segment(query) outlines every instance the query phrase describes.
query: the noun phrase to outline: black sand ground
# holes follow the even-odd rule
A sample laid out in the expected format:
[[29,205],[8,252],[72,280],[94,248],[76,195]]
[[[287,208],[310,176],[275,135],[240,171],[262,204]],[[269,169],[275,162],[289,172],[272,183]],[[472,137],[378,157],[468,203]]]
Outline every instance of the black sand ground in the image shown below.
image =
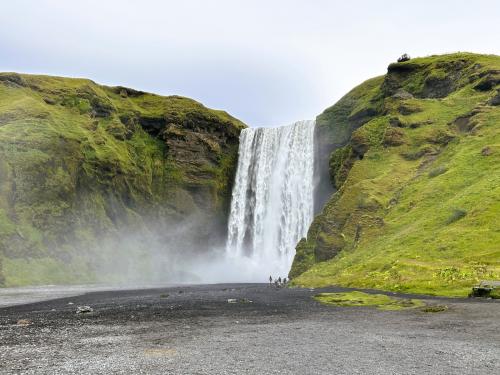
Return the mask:
[[[380,311],[372,308],[336,307],[322,306],[310,297],[319,292],[305,289],[275,289],[262,284],[233,284],[196,286],[156,289],[89,293],[85,295],[0,309],[0,373],[5,374],[312,374],[500,374],[500,302],[463,299],[425,299],[429,303],[449,306],[447,312],[427,313],[420,310]],[[94,307],[94,313],[76,315],[75,310],[80,304]],[[252,303],[227,303],[232,298],[252,300]],[[16,324],[21,319],[30,320],[29,326]]]

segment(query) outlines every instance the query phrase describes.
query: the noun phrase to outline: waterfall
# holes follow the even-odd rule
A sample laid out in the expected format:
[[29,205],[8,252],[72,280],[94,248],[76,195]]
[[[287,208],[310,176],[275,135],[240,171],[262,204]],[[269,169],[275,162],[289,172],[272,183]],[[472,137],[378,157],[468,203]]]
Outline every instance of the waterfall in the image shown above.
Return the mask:
[[270,274],[274,276],[287,276],[295,253],[295,246],[300,239],[305,236],[313,218],[313,180],[314,158],[313,145],[314,121],[299,121],[289,126],[274,128],[246,128],[240,134],[239,158],[236,177],[232,195],[226,250],[226,255],[233,260],[237,260],[244,264],[247,270],[254,270],[251,279],[265,280]]

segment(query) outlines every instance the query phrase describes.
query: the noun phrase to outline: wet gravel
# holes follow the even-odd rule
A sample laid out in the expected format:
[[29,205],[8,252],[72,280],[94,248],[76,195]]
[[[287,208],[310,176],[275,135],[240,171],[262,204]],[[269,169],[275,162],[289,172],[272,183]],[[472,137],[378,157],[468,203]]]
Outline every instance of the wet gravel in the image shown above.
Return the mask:
[[[263,284],[230,284],[175,287],[158,289],[105,291],[29,304],[0,308],[0,373],[5,374],[496,374],[500,373],[500,302],[482,300],[425,298],[428,303],[449,306],[446,312],[426,313],[418,309],[399,311],[381,311],[369,308],[333,307],[318,304],[311,297],[322,290],[337,291],[346,289],[334,288],[313,291],[306,289],[276,289]],[[92,313],[76,314],[77,306],[92,306]],[[238,303],[228,303],[227,299],[236,299]]]

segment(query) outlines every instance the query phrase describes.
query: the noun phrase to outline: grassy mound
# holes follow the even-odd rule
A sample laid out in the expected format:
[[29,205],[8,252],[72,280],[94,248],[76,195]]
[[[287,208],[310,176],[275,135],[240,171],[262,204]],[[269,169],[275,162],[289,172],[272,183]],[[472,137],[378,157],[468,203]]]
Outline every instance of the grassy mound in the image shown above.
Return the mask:
[[433,56],[390,65],[386,76],[373,79],[363,83],[318,117],[318,132],[325,148],[329,146],[332,151],[329,161],[331,183],[337,189],[321,213],[315,219],[306,238],[299,243],[291,273],[295,285],[314,287],[333,285],[455,296],[466,296],[474,284],[483,279],[500,279],[500,199],[500,108],[496,99],[500,92],[500,57],[460,53],[442,56]]
[[423,301],[416,299],[404,299],[392,297],[381,294],[369,294],[356,291],[343,293],[321,293],[313,297],[318,301],[325,304],[338,306],[357,307],[365,306],[372,307],[382,310],[401,310],[426,306]]

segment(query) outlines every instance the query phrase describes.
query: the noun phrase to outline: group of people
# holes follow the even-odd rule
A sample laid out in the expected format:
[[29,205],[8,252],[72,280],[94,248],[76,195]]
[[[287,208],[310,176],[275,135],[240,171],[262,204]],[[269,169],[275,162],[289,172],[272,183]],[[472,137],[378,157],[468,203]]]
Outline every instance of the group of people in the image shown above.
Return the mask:
[[275,287],[279,288],[287,285],[289,281],[290,280],[285,277],[283,279],[280,277],[276,278],[278,279],[273,279],[273,277],[271,276],[269,276],[269,285],[272,286],[274,285]]

